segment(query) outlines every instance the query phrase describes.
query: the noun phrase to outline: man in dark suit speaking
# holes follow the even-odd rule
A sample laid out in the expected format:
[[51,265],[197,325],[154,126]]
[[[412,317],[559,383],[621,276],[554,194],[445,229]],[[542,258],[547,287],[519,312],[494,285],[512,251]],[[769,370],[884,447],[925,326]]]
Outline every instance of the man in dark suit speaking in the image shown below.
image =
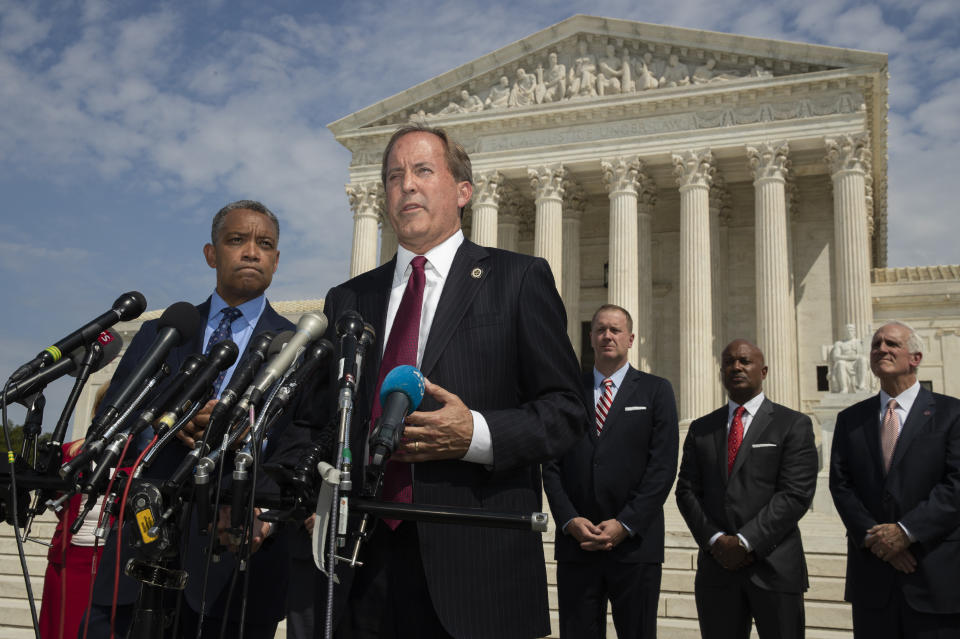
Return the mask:
[[[330,290],[324,306],[332,326],[345,310],[355,310],[376,329],[380,342],[366,357],[353,413],[352,450],[362,452],[372,418],[379,414],[378,388],[385,374],[397,364],[418,365],[428,381],[422,406],[408,417],[405,439],[387,467],[383,497],[392,501],[480,508],[496,511],[530,512],[542,509],[539,463],[561,454],[581,436],[587,417],[578,386],[578,365],[566,334],[566,315],[547,262],[541,259],[479,246],[464,239],[460,226],[462,210],[472,195],[472,173],[468,154],[441,130],[412,125],[396,131],[385,150],[382,171],[388,217],[398,237],[399,251],[393,260]],[[364,564],[354,583],[351,620],[355,636],[446,637],[529,638],[549,634],[545,569],[540,535],[533,532],[430,523],[380,521],[364,551]],[[336,408],[335,387],[317,405],[316,423],[327,424]]]
[[923,389],[915,374],[922,358],[922,341],[910,327],[897,321],[883,325],[873,336],[870,354],[871,369],[880,381],[880,393],[841,412],[837,418],[831,455],[830,486],[834,502],[849,534],[845,598],[852,603],[854,634],[856,638],[943,638],[960,636],[960,400]]
[[[294,329],[293,324],[278,314],[264,297],[279,263],[279,224],[275,215],[260,202],[243,200],[226,205],[213,218],[210,242],[202,248],[207,263],[216,273],[216,287],[210,298],[196,307],[204,324],[195,336],[169,352],[165,362],[175,373],[190,354],[206,352],[215,343],[228,338],[237,344],[241,355],[219,383],[218,391],[226,386],[244,356],[253,336],[265,331],[277,332]],[[257,549],[250,561],[251,580],[244,630],[246,637],[272,639],[284,609],[287,560],[286,542],[273,534],[270,525],[256,518],[252,546]],[[126,637],[140,585],[123,574],[122,566],[131,551],[126,547],[121,565],[119,588],[114,589],[116,534],[109,536],[98,571],[90,611],[90,638],[110,637],[111,600],[117,595],[116,636]],[[227,617],[227,636],[238,635],[241,601],[239,586],[228,606],[229,582],[237,563],[234,553],[225,553],[223,560],[211,563],[206,593],[206,616],[203,626],[203,638],[220,636],[221,620]],[[190,573],[180,609],[180,636],[195,637],[201,598],[206,545],[194,531],[181,566]],[[203,434],[216,400],[212,398],[160,454],[147,476],[166,479]],[[145,321],[119,363],[103,405],[108,405],[149,348],[157,335],[157,321]],[[270,456],[281,433],[273,431],[263,458]],[[130,531],[124,533],[125,545]]]
[[678,420],[674,393],[668,380],[636,370],[628,362],[628,353],[634,339],[631,317],[623,307],[605,304],[596,311],[591,323],[591,342],[595,358],[595,369],[582,380],[585,398],[595,409],[595,417],[579,443],[559,459],[544,466],[544,484],[557,527],[554,553],[557,560],[561,637],[575,639],[605,637],[607,599],[611,600],[618,637],[656,637],[656,623],[664,550],[664,503],[675,480],[678,451]]
[[748,639],[753,618],[761,639],[788,639],[805,636],[803,593],[809,585],[798,523],[809,507],[815,492],[818,461],[811,420],[807,416],[767,400],[761,389],[768,370],[761,349],[740,338],[730,343],[722,353],[721,376],[729,397],[729,404],[691,423],[684,445],[676,492],[678,506],[700,548],[694,594],[703,638]]

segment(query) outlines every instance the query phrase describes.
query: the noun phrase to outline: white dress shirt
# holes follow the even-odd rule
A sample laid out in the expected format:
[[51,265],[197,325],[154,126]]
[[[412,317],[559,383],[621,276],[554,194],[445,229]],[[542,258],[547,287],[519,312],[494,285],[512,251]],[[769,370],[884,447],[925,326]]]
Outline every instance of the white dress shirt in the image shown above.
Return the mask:
[[[425,283],[418,338],[417,363],[418,369],[422,364],[422,359],[440,298],[455,256],[464,239],[462,231],[458,230],[449,238],[423,255],[427,260],[425,267]],[[382,341],[381,356],[388,342],[392,326],[412,270],[411,262],[416,254],[399,245],[397,252],[395,269],[387,311],[384,335]],[[469,462],[485,464],[493,464],[492,440],[487,422],[479,412],[471,410],[473,418],[473,433],[469,449],[462,459]]]

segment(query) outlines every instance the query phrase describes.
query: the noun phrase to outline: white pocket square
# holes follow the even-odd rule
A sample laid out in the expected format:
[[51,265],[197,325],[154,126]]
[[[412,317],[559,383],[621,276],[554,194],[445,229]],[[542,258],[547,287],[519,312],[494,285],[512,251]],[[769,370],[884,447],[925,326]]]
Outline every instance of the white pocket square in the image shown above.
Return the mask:
[[758,443],[752,445],[752,448],[776,447],[778,445],[774,443]]
[[645,410],[648,408],[645,406],[628,406],[623,409],[626,411],[634,411]]

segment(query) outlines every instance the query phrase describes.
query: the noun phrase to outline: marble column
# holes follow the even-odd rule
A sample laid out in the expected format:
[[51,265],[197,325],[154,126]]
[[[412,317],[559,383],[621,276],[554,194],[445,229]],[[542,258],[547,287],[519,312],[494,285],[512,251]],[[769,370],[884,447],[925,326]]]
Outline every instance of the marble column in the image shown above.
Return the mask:
[[565,306],[567,317],[567,333],[578,359],[581,354],[580,301],[581,277],[580,244],[581,219],[586,205],[586,194],[582,186],[567,180],[564,188],[562,234],[562,270],[564,274],[561,291],[561,297]]
[[397,252],[398,242],[395,232],[387,216],[383,214],[380,221],[381,238],[380,249],[380,264],[383,264],[391,260]]
[[552,270],[557,288],[562,291],[562,216],[565,170],[561,163],[527,169],[535,200],[536,210],[534,241],[534,256],[545,258]]
[[712,345],[713,340],[712,315],[709,203],[709,190],[714,170],[712,153],[708,150],[671,154],[680,194],[680,279],[679,285],[680,397],[680,420],[692,420],[713,410],[714,398],[713,381],[717,373],[713,366]]
[[785,141],[746,147],[748,161],[754,176],[755,200],[755,250],[757,342],[764,354],[769,371],[763,388],[771,400],[797,410],[799,406],[797,346],[795,340],[796,311],[791,302],[785,180],[789,165],[789,148]]
[[638,310],[634,323],[635,343],[638,362],[637,368],[645,372],[651,372],[654,355],[655,331],[653,319],[653,262],[652,239],[652,217],[657,197],[657,188],[652,179],[641,172],[640,187],[637,206],[637,224]]
[[866,186],[865,177],[870,159],[869,140],[867,134],[858,134],[825,139],[826,157],[831,173],[833,185],[834,223],[834,251],[836,299],[834,320],[837,340],[843,338],[840,334],[846,324],[853,324],[856,328],[858,337],[862,339],[871,335],[872,309],[870,299],[870,250],[867,228]]
[[[602,179],[609,196],[608,277],[607,303],[620,306],[627,310],[632,318],[637,318],[639,309],[638,232],[637,226],[639,173],[644,168],[638,157],[630,156],[601,161]],[[638,350],[635,346],[628,354],[629,362],[635,367],[639,367]]]
[[345,189],[348,196],[351,208],[354,213],[354,227],[350,271],[350,278],[372,269],[377,265],[377,249],[379,212],[383,189],[379,182],[366,182],[361,184],[348,184]]
[[518,251],[520,231],[520,212],[521,200],[520,195],[513,186],[503,183],[501,187],[501,196],[499,202],[497,222],[497,240],[499,248],[512,251]]
[[472,201],[473,215],[471,239],[475,243],[482,246],[493,247],[498,247],[498,209],[502,191],[503,176],[498,170],[474,174],[474,191]]
[[[709,192],[711,259],[712,324],[713,336],[712,354],[714,370],[719,371],[721,350],[725,347],[726,327],[725,316],[728,309],[726,278],[726,232],[721,230],[721,219],[724,215],[725,209],[729,207],[729,193],[723,175],[715,174]],[[714,376],[714,405],[722,405],[726,400],[726,393],[719,376]]]

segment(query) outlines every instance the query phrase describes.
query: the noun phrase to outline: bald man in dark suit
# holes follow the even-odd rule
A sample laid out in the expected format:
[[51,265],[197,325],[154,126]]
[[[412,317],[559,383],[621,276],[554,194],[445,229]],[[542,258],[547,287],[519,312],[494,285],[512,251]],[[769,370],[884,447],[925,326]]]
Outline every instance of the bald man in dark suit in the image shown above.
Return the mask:
[[742,338],[732,341],[722,353],[721,375],[730,400],[727,405],[691,423],[684,446],[676,492],[678,506],[699,547],[695,594],[701,632],[704,639],[748,639],[753,619],[761,639],[791,639],[805,636],[803,593],[809,585],[798,522],[810,506],[815,492],[818,459],[810,417],[767,400],[761,388],[767,372],[762,350]]

